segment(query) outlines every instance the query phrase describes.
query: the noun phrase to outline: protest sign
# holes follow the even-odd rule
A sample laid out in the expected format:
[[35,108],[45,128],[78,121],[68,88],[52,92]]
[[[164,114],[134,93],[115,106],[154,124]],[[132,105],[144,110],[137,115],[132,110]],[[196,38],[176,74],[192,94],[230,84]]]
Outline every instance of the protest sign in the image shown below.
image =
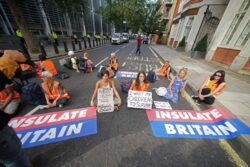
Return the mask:
[[128,107],[131,108],[147,109],[151,109],[152,107],[152,100],[153,102],[152,96],[152,92],[141,91],[137,91],[129,90],[127,101]]
[[157,109],[167,109],[172,110],[172,108],[170,104],[169,103],[169,102],[155,101],[154,100],[154,104]]
[[138,73],[137,72],[125,71],[119,71],[116,73],[116,77],[129,78],[136,78]]
[[99,113],[106,112],[113,112],[114,110],[113,92],[113,89],[111,88],[100,88],[98,89],[97,106],[97,110]]
[[156,109],[146,110],[147,115],[150,122],[151,128],[155,137],[170,138],[197,138],[220,139],[230,139],[238,136],[242,134],[250,134],[250,128],[239,120],[235,118],[232,114],[219,107],[214,107],[207,110],[202,111],[182,110],[166,110]]
[[60,112],[51,112],[49,113],[32,115],[20,117],[16,117],[10,120],[9,125],[14,128],[22,144],[22,148],[28,148],[32,147],[65,140],[78,137],[89,135],[97,133],[96,116],[96,107],[88,107],[86,108],[73,109]]

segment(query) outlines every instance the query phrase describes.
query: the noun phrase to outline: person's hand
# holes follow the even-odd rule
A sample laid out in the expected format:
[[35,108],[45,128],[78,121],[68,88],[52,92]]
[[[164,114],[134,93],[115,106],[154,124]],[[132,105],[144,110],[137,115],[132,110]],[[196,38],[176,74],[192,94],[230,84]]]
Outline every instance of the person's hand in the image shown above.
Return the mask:
[[204,96],[202,95],[200,95],[198,96],[200,100],[204,100]]
[[94,104],[93,100],[91,100],[90,105],[90,106],[94,106]]
[[121,99],[119,97],[118,102],[118,106],[122,105],[121,104]]

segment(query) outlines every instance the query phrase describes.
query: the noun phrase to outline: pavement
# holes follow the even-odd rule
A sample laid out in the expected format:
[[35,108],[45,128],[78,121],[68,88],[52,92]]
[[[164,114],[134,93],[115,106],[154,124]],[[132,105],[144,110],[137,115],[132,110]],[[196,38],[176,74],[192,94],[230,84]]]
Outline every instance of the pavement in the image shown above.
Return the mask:
[[[188,73],[187,77],[188,81],[188,86],[192,89],[192,93],[195,93],[203,82],[216,71],[221,69],[226,71],[226,75],[225,79],[227,84],[227,88],[224,91],[216,100],[214,106],[221,106],[225,108],[233,114],[239,119],[243,122],[250,127],[250,81],[250,76],[245,75],[236,73],[218,65],[204,60],[205,59],[197,59],[191,58],[189,54],[185,52],[180,52],[167,46],[163,45],[158,45],[152,44],[151,47],[162,59],[170,61],[170,64],[174,71],[179,71],[181,68],[186,67],[188,68]],[[241,156],[249,161],[250,143],[250,135],[243,135],[233,140],[228,140],[232,147],[242,154]],[[209,107],[203,105],[202,108]]]
[[[36,159],[36,167],[59,167],[63,166],[68,167],[77,167],[81,166],[92,167],[133,167],[174,166],[201,167],[222,166],[233,167],[237,166],[233,159],[222,147],[219,140],[179,138],[157,138],[153,136],[145,110],[127,108],[126,100],[128,95],[121,91],[120,85],[124,78],[115,78],[115,84],[122,101],[122,105],[119,111],[110,113],[97,113],[97,123],[98,133],[94,135],[86,136],[30,148],[25,150],[31,159]],[[135,71],[142,70],[146,71],[153,70],[160,67],[162,62],[153,53],[147,45],[142,45],[142,52],[140,56],[134,53],[136,45],[133,41],[128,44],[116,45],[109,45],[89,50],[88,51],[90,58],[95,64],[104,65],[108,63],[107,57],[109,57],[111,52],[116,52],[118,60],[121,65],[120,70],[125,71]],[[54,108],[39,110],[34,114],[46,113],[59,111],[76,108],[88,107],[90,102],[90,98],[94,90],[96,82],[100,79],[96,75],[98,68],[92,73],[78,73],[73,70],[69,70],[59,65],[58,61],[62,57],[55,57],[53,60],[58,70],[64,71],[70,74],[70,78],[60,81],[68,91],[71,97],[70,101],[63,108]],[[165,101],[155,94],[153,88],[163,86],[167,86],[170,82],[165,78],[160,78],[160,80],[151,84],[150,89],[153,93],[153,99],[159,101]],[[185,98],[180,98],[180,102],[176,104],[170,103],[174,110],[192,110],[193,108]],[[35,107],[27,105],[19,112],[19,116],[25,115]],[[41,81],[39,79],[35,79],[36,83]],[[78,56],[83,54],[79,51]]]

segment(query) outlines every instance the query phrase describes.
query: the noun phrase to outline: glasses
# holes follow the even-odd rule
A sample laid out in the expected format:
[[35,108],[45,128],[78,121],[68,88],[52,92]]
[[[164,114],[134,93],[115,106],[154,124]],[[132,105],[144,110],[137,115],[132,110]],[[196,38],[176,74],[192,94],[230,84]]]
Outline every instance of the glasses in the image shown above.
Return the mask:
[[223,77],[219,74],[215,74],[215,76],[219,77]]

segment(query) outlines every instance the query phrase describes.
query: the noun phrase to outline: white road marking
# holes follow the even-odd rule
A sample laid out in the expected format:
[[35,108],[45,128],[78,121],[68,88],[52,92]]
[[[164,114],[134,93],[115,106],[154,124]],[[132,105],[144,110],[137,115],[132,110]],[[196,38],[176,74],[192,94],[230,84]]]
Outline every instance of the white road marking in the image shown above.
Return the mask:
[[26,116],[31,115],[37,111],[41,109],[49,108],[48,105],[39,105],[37,106],[32,110],[26,114],[24,115]]
[[156,54],[152,49],[153,48],[149,47],[150,50],[153,54],[159,61],[162,66],[164,64],[159,58]]
[[123,68],[126,64],[126,63],[125,61],[122,65]]
[[97,64],[94,66],[96,67],[102,63],[110,57],[107,57],[102,60]]

